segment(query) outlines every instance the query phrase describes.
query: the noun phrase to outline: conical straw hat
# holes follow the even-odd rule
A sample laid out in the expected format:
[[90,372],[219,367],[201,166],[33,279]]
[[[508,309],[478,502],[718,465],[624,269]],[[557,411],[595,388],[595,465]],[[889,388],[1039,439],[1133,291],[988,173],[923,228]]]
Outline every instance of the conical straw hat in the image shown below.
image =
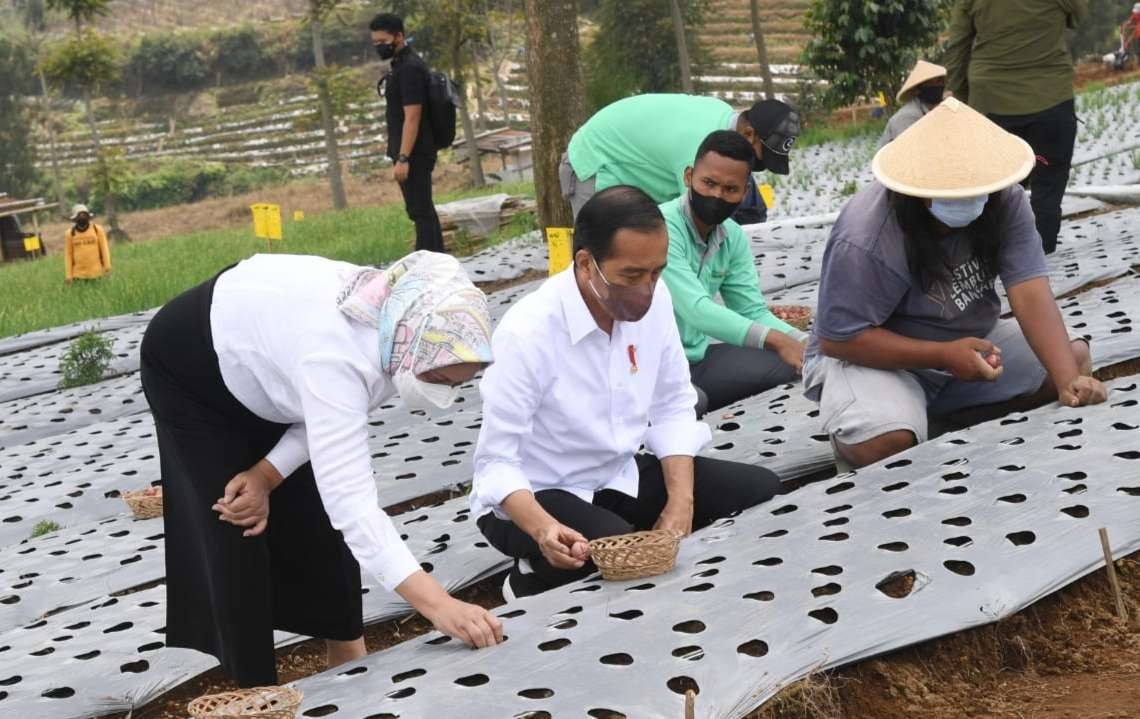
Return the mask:
[[922,198],[956,199],[979,196],[1004,189],[1024,179],[1035,166],[1035,154],[1025,141],[1007,132],[976,111],[954,98],[949,97],[876,153],[872,163],[873,175],[886,187],[902,194]]
[[901,103],[907,100],[911,92],[924,82],[948,75],[945,67],[919,59],[895,98]]

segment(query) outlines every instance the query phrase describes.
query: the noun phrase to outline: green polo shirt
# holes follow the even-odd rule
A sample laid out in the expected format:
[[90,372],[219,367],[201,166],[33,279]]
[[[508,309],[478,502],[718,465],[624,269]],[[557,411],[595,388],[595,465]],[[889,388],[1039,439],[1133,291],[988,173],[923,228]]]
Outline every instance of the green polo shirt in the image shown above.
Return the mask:
[[947,86],[956,96],[983,114],[1014,115],[1034,114],[1073,99],[1073,63],[1064,36],[1065,28],[1075,28],[1088,14],[1088,0],[956,0],[952,9],[950,33],[943,62],[948,71]]
[[[769,330],[776,330],[802,341],[807,335],[776,317],[768,307],[760,287],[749,239],[739,225],[730,219],[713,230],[707,242],[699,236],[690,218],[688,193],[660,206],[668,227],[669,237],[668,263],[662,277],[672,297],[675,316],[685,353],[690,362],[698,362],[704,359],[711,338],[737,346],[762,347]],[[721,296],[723,306],[714,300],[717,294]]]
[[683,176],[685,168],[693,163],[699,144],[714,130],[731,129],[736,113],[730,105],[716,98],[677,94],[646,94],[630,97],[610,104],[592,116],[572,137],[568,147],[568,157],[576,175],[583,181],[595,176],[597,191],[616,185],[630,185],[640,188],[660,204],[685,192]]

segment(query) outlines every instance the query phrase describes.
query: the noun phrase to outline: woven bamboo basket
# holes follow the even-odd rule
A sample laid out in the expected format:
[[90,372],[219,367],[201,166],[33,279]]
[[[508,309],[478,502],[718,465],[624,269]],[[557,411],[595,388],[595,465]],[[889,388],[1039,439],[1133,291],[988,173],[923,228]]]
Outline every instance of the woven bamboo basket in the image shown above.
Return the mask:
[[803,305],[773,305],[769,308],[777,317],[791,325],[802,331],[806,331],[811,323],[813,315],[813,311],[811,307]]
[[123,492],[121,496],[128,505],[136,519],[150,519],[163,516],[163,496],[161,488],[158,488],[158,493],[150,495],[145,494],[145,490]]
[[606,580],[624,580],[642,578],[661,574],[671,570],[674,566],[682,535],[678,532],[663,530],[651,530],[593,540],[589,544],[591,558]]
[[193,719],[294,719],[297,710],[303,698],[302,692],[292,687],[261,687],[203,696],[196,699],[189,703],[188,712]]

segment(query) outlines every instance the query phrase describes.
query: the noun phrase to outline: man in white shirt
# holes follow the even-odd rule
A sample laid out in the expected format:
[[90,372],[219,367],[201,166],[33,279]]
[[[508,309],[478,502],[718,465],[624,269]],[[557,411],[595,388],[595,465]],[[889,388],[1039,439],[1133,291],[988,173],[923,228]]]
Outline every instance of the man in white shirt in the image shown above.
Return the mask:
[[[779,479],[764,468],[694,457],[710,437],[709,428],[695,419],[695,397],[668,290],[659,280],[666,263],[669,240],[664,220],[654,201],[638,188],[618,186],[601,191],[584,205],[576,219],[574,264],[508,310],[491,342],[496,360],[482,379],[483,424],[476,452],[471,514],[491,545],[518,560],[504,587],[505,597],[526,596],[586,576],[591,570],[587,541],[653,527],[686,533],[764,501],[780,491]],[[652,454],[637,455],[643,444]]]

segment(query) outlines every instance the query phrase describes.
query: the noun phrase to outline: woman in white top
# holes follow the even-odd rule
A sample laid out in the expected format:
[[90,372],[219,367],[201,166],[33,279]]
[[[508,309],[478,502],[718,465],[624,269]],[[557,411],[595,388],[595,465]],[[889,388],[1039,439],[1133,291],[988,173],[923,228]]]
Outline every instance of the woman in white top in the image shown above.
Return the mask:
[[241,686],[276,684],[273,632],[277,629],[327,639],[330,666],[362,656],[361,567],[410,603],[441,631],[480,647],[500,642],[500,622],[483,608],[456,600],[422,570],[379,505],[367,441],[368,415],[396,392],[409,408],[448,407],[459,386],[490,362],[490,322],[485,295],[472,284],[457,261],[445,255],[417,251],[384,271],[309,256],[257,255],[172,300],[151,321],[141,347],[141,380],[155,419],[164,489],[168,613],[167,644],[212,653]]

